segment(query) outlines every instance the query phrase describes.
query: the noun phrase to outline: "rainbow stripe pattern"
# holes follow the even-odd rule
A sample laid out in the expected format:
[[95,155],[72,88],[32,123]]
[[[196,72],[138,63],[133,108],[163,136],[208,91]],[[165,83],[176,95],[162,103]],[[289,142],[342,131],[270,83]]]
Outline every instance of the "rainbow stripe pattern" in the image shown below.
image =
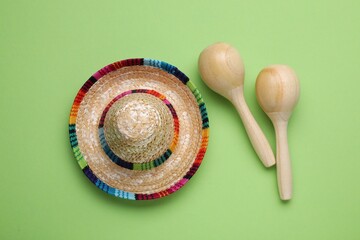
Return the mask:
[[[91,76],[84,84],[78,92],[75,98],[71,109],[69,121],[69,133],[70,143],[75,157],[81,169],[91,182],[95,184],[98,188],[111,195],[122,198],[132,200],[144,200],[155,199],[163,197],[173,193],[185,185],[197,171],[204,157],[207,148],[209,135],[209,120],[205,104],[200,93],[194,84],[189,79],[187,76],[174,66],[162,61],[144,58],[137,58],[133,59],[127,59],[110,64],[101,69]],[[76,121],[79,108],[82,101],[89,89],[96,83],[98,79],[111,72],[121,68],[140,65],[155,67],[167,72],[174,76],[191,90],[198,104],[202,120],[202,139],[201,146],[193,163],[188,172],[177,182],[172,186],[165,190],[160,192],[148,194],[141,194],[129,192],[114,188],[105,183],[94,174],[84,158],[78,145],[76,130]],[[98,127],[101,128],[101,121]],[[161,99],[161,94],[157,96]],[[168,147],[171,151],[172,146]],[[152,90],[143,90],[147,92]],[[157,95],[154,91],[153,94]]]

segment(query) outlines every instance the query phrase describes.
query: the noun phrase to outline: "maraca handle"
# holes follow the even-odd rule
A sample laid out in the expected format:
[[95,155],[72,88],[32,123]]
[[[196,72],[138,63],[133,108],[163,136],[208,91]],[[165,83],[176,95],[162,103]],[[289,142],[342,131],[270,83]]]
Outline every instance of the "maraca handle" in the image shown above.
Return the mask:
[[277,176],[279,193],[281,200],[290,200],[292,196],[292,177],[291,164],[288,145],[287,136],[287,121],[278,121],[275,123],[274,121],[274,126],[276,134],[276,145],[277,151],[276,158]]
[[236,108],[243,122],[245,128],[253,147],[263,164],[267,167],[273,166],[275,164],[275,160],[274,155],[270,146],[265,136],[254,118],[249,109],[244,98],[243,93],[243,88],[237,88],[232,91],[231,96],[231,100],[233,104]]

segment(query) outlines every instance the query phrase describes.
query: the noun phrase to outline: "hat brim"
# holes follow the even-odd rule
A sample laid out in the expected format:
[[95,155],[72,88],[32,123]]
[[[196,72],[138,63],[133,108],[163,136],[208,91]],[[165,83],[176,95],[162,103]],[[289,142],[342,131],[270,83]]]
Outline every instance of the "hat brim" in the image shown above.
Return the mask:
[[[154,199],[166,196],[176,191],[186,184],[191,177],[195,174],[201,163],[207,148],[209,132],[209,124],[206,108],[200,93],[188,77],[175,67],[167,63],[158,60],[146,59],[129,59],[113,63],[101,69],[90,77],[81,88],[76,96],[71,110],[69,124],[70,143],[78,163],[85,174],[98,188],[114,196],[134,200]],[[98,135],[98,126],[104,109],[115,96],[134,89],[145,89],[158,92],[165,96],[172,104],[178,116],[180,129],[176,148],[170,157],[164,163],[157,167],[142,171],[129,170],[114,163],[103,150]]]

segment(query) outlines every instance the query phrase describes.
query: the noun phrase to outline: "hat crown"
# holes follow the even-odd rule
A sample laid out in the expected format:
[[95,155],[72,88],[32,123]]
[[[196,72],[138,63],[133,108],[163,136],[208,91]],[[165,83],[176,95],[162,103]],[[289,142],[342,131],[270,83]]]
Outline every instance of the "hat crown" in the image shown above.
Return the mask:
[[166,152],[172,141],[174,129],[173,119],[170,111],[162,101],[161,99],[146,93],[134,93],[126,96],[115,102],[110,108],[105,118],[104,125],[104,133],[106,141],[112,151],[120,158],[131,163],[145,163],[153,160],[159,157]]
[[128,101],[125,106],[114,106],[116,110],[112,111],[113,117],[111,117],[111,127],[115,128],[114,131],[117,135],[119,137],[119,141],[130,141],[136,144],[136,142],[142,142],[150,139],[150,137],[156,134],[156,127],[159,126],[161,120],[159,111],[151,105],[146,105],[146,106],[138,104],[138,101]]

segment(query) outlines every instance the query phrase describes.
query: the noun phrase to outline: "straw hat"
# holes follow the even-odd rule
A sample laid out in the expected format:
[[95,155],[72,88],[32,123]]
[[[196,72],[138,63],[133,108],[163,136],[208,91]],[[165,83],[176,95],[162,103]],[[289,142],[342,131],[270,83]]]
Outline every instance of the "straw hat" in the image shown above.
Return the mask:
[[186,75],[170,64],[161,61],[149,59],[128,59],[111,64],[103,68],[90,77],[81,88],[75,98],[70,115],[69,126],[70,142],[76,159],[84,173],[97,187],[110,194],[118,197],[135,200],[153,199],[166,196],[178,190],[194,175],[202,161],[207,148],[209,123],[205,105],[199,92]]

